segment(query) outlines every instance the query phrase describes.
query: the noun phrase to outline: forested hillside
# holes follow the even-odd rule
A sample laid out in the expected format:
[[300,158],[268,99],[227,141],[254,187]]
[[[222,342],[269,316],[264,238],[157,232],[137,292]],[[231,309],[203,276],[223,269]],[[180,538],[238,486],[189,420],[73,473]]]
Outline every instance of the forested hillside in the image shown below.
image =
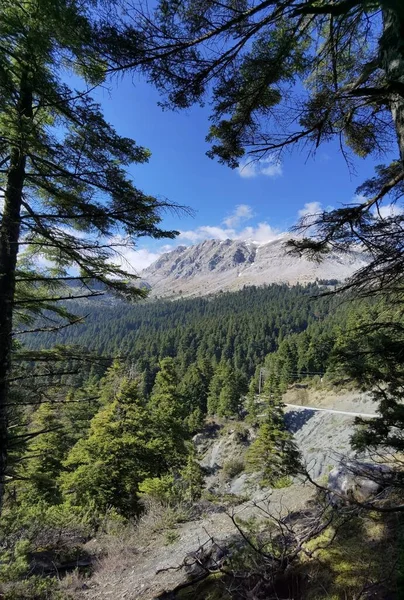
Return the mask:
[[[404,0],[157,0],[149,3],[130,0],[1,0],[0,9],[0,599],[4,600],[223,600],[319,600],[400,599],[404,597],[404,250]],[[165,122],[161,108],[189,109],[189,120]],[[309,168],[287,154],[298,147],[319,160]],[[355,189],[341,181],[341,164],[360,177]],[[174,238],[200,244],[164,254]],[[332,385],[333,407],[315,405],[317,391],[326,398]],[[132,138],[149,141],[158,160],[146,171],[151,152]],[[338,410],[344,392],[352,394],[351,410]],[[148,280],[135,275],[157,257]],[[208,142],[207,155],[231,170],[201,160]],[[112,101],[112,88],[119,84],[119,101]],[[295,393],[301,404],[283,401]],[[260,288],[243,285],[284,282]],[[129,80],[139,82],[132,97]],[[157,90],[159,111],[151,109]],[[195,103],[211,108],[193,111]],[[281,234],[287,224],[293,236]]]
[[[345,347],[357,354],[359,341],[355,326],[377,320],[381,310],[370,303],[326,294],[331,288],[320,283],[303,286],[274,285],[263,288],[251,288],[204,299],[147,302],[135,305],[107,296],[102,301],[77,303],[74,309],[88,313],[85,323],[53,334],[37,334],[25,357],[26,396],[22,396],[17,380],[14,386],[9,420],[14,433],[10,466],[11,479],[0,524],[5,548],[0,552],[2,580],[13,595],[17,579],[20,588],[15,598],[57,597],[59,583],[55,578],[25,577],[37,560],[42,561],[41,573],[55,573],[54,564],[77,566],[92,561],[82,543],[109,530],[129,532],[128,520],[141,517],[150,504],[163,511],[164,520],[158,527],[166,532],[168,543],[173,543],[176,524],[193,518],[192,506],[206,506],[215,513],[216,503],[240,502],[243,497],[210,490],[204,481],[218,470],[202,465],[196,439],[222,431],[216,442],[221,449],[230,433],[237,452],[243,447],[243,460],[230,456],[216,477],[222,482],[234,480],[242,470],[260,485],[276,489],[292,486],[294,476],[302,470],[299,451],[285,426],[281,399],[290,382],[318,378],[326,373],[339,376],[336,365],[347,375],[339,354]],[[31,363],[35,344],[49,346],[47,361],[39,366]],[[258,383],[261,375],[261,395],[270,399],[268,405],[257,405]],[[62,341],[70,346],[54,346]]]
[[[282,340],[290,335],[305,331],[310,326],[320,325],[341,303],[341,299],[320,295],[329,289],[314,283],[303,286],[274,285],[257,288],[253,286],[234,293],[223,293],[213,297],[170,301],[152,301],[139,304],[132,304],[114,299],[73,304],[70,300],[69,307],[72,312],[89,314],[84,323],[63,330],[57,333],[43,333],[31,338],[31,347],[52,346],[56,344],[76,344],[109,357],[122,357],[134,364],[140,372],[154,369],[160,359],[166,357],[175,357],[181,374],[194,362],[205,359],[216,365],[221,361],[227,361],[249,379],[268,353],[274,352]],[[343,306],[339,313],[345,313]]]

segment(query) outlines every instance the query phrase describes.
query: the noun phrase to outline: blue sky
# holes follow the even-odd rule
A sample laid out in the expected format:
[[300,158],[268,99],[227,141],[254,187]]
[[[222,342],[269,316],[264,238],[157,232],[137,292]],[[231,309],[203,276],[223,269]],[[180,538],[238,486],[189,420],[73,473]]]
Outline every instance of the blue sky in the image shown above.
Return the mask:
[[263,163],[247,165],[244,169],[233,170],[205,156],[209,145],[204,141],[209,125],[209,106],[179,112],[163,111],[157,104],[160,95],[150,86],[137,78],[125,77],[114,80],[107,88],[96,90],[95,97],[102,105],[106,117],[115,127],[120,134],[134,138],[137,143],[150,149],[152,154],[149,164],[134,166],[131,171],[136,185],[147,193],[167,198],[173,202],[190,206],[195,212],[195,217],[166,215],[163,226],[179,230],[181,234],[175,241],[161,242],[142,240],[137,252],[129,251],[128,259],[136,271],[148,265],[162,252],[179,244],[195,243],[207,238],[241,237],[263,242],[288,229],[295,223],[301,211],[340,206],[353,200],[357,186],[372,174],[374,165],[385,160],[355,159],[356,175],[351,175],[335,143],[319,147],[315,157],[308,157],[307,149],[298,149],[284,156],[282,164],[273,163],[270,159]]

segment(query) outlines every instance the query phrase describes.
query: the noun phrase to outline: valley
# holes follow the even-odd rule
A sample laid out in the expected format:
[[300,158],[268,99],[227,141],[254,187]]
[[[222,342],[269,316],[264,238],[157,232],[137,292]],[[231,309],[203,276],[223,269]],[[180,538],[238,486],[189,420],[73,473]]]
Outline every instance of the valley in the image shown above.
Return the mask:
[[403,600],[404,594],[404,0],[186,0],[0,0],[0,600]]
[[[47,430],[18,448],[20,481],[17,485],[20,504],[10,503],[6,518],[16,521],[16,530],[5,528],[11,548],[15,534],[31,548],[24,565],[39,577],[66,570],[59,583],[51,577],[52,593],[63,593],[70,600],[128,600],[245,598],[258,582],[242,564],[255,564],[260,572],[277,573],[261,583],[263,598],[285,578],[295,588],[293,599],[341,598],[347,585],[355,595],[361,591],[359,583],[348,583],[357,571],[368,586],[368,572],[377,579],[386,559],[397,560],[398,552],[389,519],[381,521],[333,504],[332,498],[359,498],[361,502],[378,502],[383,485],[372,481],[372,475],[351,475],[349,464],[365,470],[378,462],[367,448],[352,442],[359,431],[355,420],[362,417],[364,430],[380,423],[377,400],[370,386],[359,388],[350,374],[364,340],[352,323],[374,323],[385,316],[373,300],[332,293],[336,282],[328,279],[294,285],[277,283],[194,297],[150,298],[137,304],[104,292],[91,300],[69,300],[69,311],[87,316],[84,322],[52,332],[38,331],[27,343],[27,359],[40,348],[49,354],[45,369],[27,363],[33,393],[43,395],[39,409],[25,413],[30,430]],[[366,569],[352,559],[345,573],[344,552],[332,565],[333,576],[326,580],[320,557],[330,560],[323,535],[336,539],[335,549],[351,543],[357,553],[368,532],[379,526],[380,535],[366,559]],[[241,596],[229,591],[240,576],[243,581]],[[351,520],[367,530],[351,537]],[[311,581],[312,594],[298,574],[302,568]],[[378,544],[388,538],[390,551],[384,555]],[[57,404],[48,405],[49,390],[59,398]],[[288,557],[279,572],[275,567],[283,553]],[[82,294],[75,281],[70,288],[72,296]],[[62,368],[62,376],[54,378],[51,371]],[[373,598],[384,600],[384,587]],[[15,588],[12,582],[4,589],[11,594]],[[395,590],[400,584],[394,580],[388,589]],[[265,550],[257,550],[256,538]]]

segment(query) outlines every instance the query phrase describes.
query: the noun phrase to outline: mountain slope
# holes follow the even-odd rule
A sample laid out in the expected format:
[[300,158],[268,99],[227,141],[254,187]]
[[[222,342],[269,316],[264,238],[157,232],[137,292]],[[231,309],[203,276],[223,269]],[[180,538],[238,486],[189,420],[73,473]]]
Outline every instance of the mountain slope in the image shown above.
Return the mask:
[[291,256],[285,249],[286,236],[261,245],[255,243],[236,240],[207,240],[192,247],[180,246],[168,253],[164,254],[155,262],[142,272],[142,279],[151,287],[153,296],[164,296],[182,294],[188,296],[204,295],[222,290],[237,290],[250,285],[258,286],[271,283],[306,283],[318,279],[331,279],[344,280],[366,264],[366,257],[358,251],[345,254],[332,253],[320,263],[310,261],[303,257]]

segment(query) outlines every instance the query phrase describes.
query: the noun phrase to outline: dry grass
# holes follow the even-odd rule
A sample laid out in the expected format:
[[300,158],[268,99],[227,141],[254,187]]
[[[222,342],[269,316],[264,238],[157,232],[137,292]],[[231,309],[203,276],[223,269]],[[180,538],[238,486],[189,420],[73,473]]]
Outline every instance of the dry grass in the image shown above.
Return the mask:
[[68,574],[59,581],[59,587],[60,591],[67,600],[79,600],[82,596],[83,589],[85,589],[87,585],[86,582],[86,578],[76,570]]
[[116,519],[106,520],[101,534],[86,545],[86,550],[96,556],[93,573],[91,578],[84,577],[77,573],[71,574],[60,583],[67,598],[74,600],[83,597],[82,592],[83,588],[102,588],[114,581],[122,581],[131,573],[140,556],[151,546],[161,540],[167,544],[171,543],[177,539],[174,528],[177,523],[187,519],[188,515],[184,507],[173,508],[153,500],[147,500],[145,513],[136,521],[127,523]]

